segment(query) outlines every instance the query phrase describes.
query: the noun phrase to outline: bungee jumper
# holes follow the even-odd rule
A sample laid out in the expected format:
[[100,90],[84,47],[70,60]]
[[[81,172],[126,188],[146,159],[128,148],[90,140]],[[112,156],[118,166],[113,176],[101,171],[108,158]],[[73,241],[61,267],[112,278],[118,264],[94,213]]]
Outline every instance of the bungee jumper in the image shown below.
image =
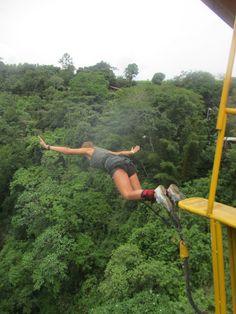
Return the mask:
[[121,196],[126,200],[143,200],[154,201],[166,208],[169,212],[173,210],[173,204],[184,198],[184,196],[175,184],[171,184],[167,190],[163,185],[159,185],[156,189],[142,189],[137,173],[136,167],[129,157],[140,151],[140,146],[137,145],[133,147],[128,151],[121,151],[115,152],[95,146],[92,142],[84,142],[80,148],[72,148],[60,146],[54,146],[48,145],[39,135],[39,142],[42,148],[65,154],[74,155],[84,155],[89,161],[92,168],[100,169],[110,174]]
[[[115,152],[96,146],[91,142],[84,142],[80,148],[72,148],[60,146],[53,146],[46,144],[44,140],[39,136],[39,142],[42,148],[65,154],[74,155],[84,155],[90,162],[90,167],[100,169],[110,174],[118,190],[124,199],[133,201],[137,200],[144,201],[155,201],[167,210],[178,233],[180,238],[181,253],[182,255],[186,287],[186,291],[188,299],[195,312],[199,314],[205,314],[197,307],[192,298],[191,289],[189,281],[188,256],[186,243],[183,238],[181,224],[176,212],[176,206],[179,201],[185,198],[184,194],[179,189],[175,184],[171,184],[167,190],[163,185],[159,185],[156,189],[142,189],[137,173],[135,165],[128,156],[130,156],[136,153],[140,150],[140,146],[134,146],[128,151],[121,151]],[[147,207],[153,209],[151,206],[146,203]],[[161,215],[160,218],[164,219]],[[159,214],[155,211],[156,214]]]

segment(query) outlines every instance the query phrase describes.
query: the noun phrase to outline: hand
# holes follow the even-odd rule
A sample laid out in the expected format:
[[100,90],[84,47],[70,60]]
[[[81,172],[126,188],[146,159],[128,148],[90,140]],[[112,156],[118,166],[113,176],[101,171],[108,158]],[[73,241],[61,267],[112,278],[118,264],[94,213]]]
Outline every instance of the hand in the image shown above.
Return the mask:
[[133,154],[138,152],[140,150],[140,146],[137,145],[133,147],[132,146],[131,151]]
[[43,139],[39,136],[38,135],[39,141],[40,139],[39,143],[44,149],[48,149],[48,146]]

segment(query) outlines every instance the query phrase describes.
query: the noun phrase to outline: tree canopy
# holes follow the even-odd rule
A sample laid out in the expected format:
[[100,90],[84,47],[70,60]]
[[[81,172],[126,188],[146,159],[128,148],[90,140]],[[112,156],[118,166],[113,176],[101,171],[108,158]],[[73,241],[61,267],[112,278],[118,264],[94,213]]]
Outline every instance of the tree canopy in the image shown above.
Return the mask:
[[135,76],[137,76],[139,72],[137,64],[133,63],[131,64],[130,64],[126,67],[125,72],[125,76],[126,78],[130,83],[131,84]]
[[165,74],[160,72],[156,72],[158,73],[155,73],[152,79],[152,81],[154,84],[158,84],[158,85],[162,83],[162,82],[165,78]]

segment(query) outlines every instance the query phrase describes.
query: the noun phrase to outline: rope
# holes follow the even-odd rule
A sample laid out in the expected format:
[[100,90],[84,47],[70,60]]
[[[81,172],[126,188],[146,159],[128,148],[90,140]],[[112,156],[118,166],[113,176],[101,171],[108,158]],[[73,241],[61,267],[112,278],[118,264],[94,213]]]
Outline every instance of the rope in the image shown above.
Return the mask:
[[[192,307],[197,314],[205,314],[205,312],[201,311],[195,303],[193,299],[192,294],[190,282],[189,267],[188,261],[188,257],[185,257],[183,260],[184,278],[185,280],[186,294],[189,302]],[[181,240],[185,242],[179,217],[176,215],[175,210],[171,211],[167,211],[172,220],[172,222]],[[170,223],[156,211],[149,205],[143,201],[141,202],[147,207],[153,211],[157,216],[161,218],[166,225],[170,226]]]
[[189,273],[189,269],[188,258],[185,258],[183,262],[184,274],[186,290],[187,297],[190,304],[197,314],[205,314],[205,312],[201,311],[195,303],[192,297],[190,282]]
[[167,225],[167,226],[171,226],[170,222],[159,214],[156,210],[153,209],[150,205],[145,202],[146,201],[141,200],[142,203],[148,208],[157,216],[163,221],[163,223]]

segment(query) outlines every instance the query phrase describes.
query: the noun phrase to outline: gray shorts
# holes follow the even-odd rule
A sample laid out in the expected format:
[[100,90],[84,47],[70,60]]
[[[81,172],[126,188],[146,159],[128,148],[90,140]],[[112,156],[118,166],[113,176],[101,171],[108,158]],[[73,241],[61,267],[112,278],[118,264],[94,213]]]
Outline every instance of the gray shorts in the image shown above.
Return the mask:
[[123,169],[127,174],[130,177],[137,172],[136,169],[135,165],[133,163],[129,158],[125,156],[115,155],[110,155],[106,160],[104,166],[105,169],[111,176],[112,177],[116,171],[116,170],[121,169]]

